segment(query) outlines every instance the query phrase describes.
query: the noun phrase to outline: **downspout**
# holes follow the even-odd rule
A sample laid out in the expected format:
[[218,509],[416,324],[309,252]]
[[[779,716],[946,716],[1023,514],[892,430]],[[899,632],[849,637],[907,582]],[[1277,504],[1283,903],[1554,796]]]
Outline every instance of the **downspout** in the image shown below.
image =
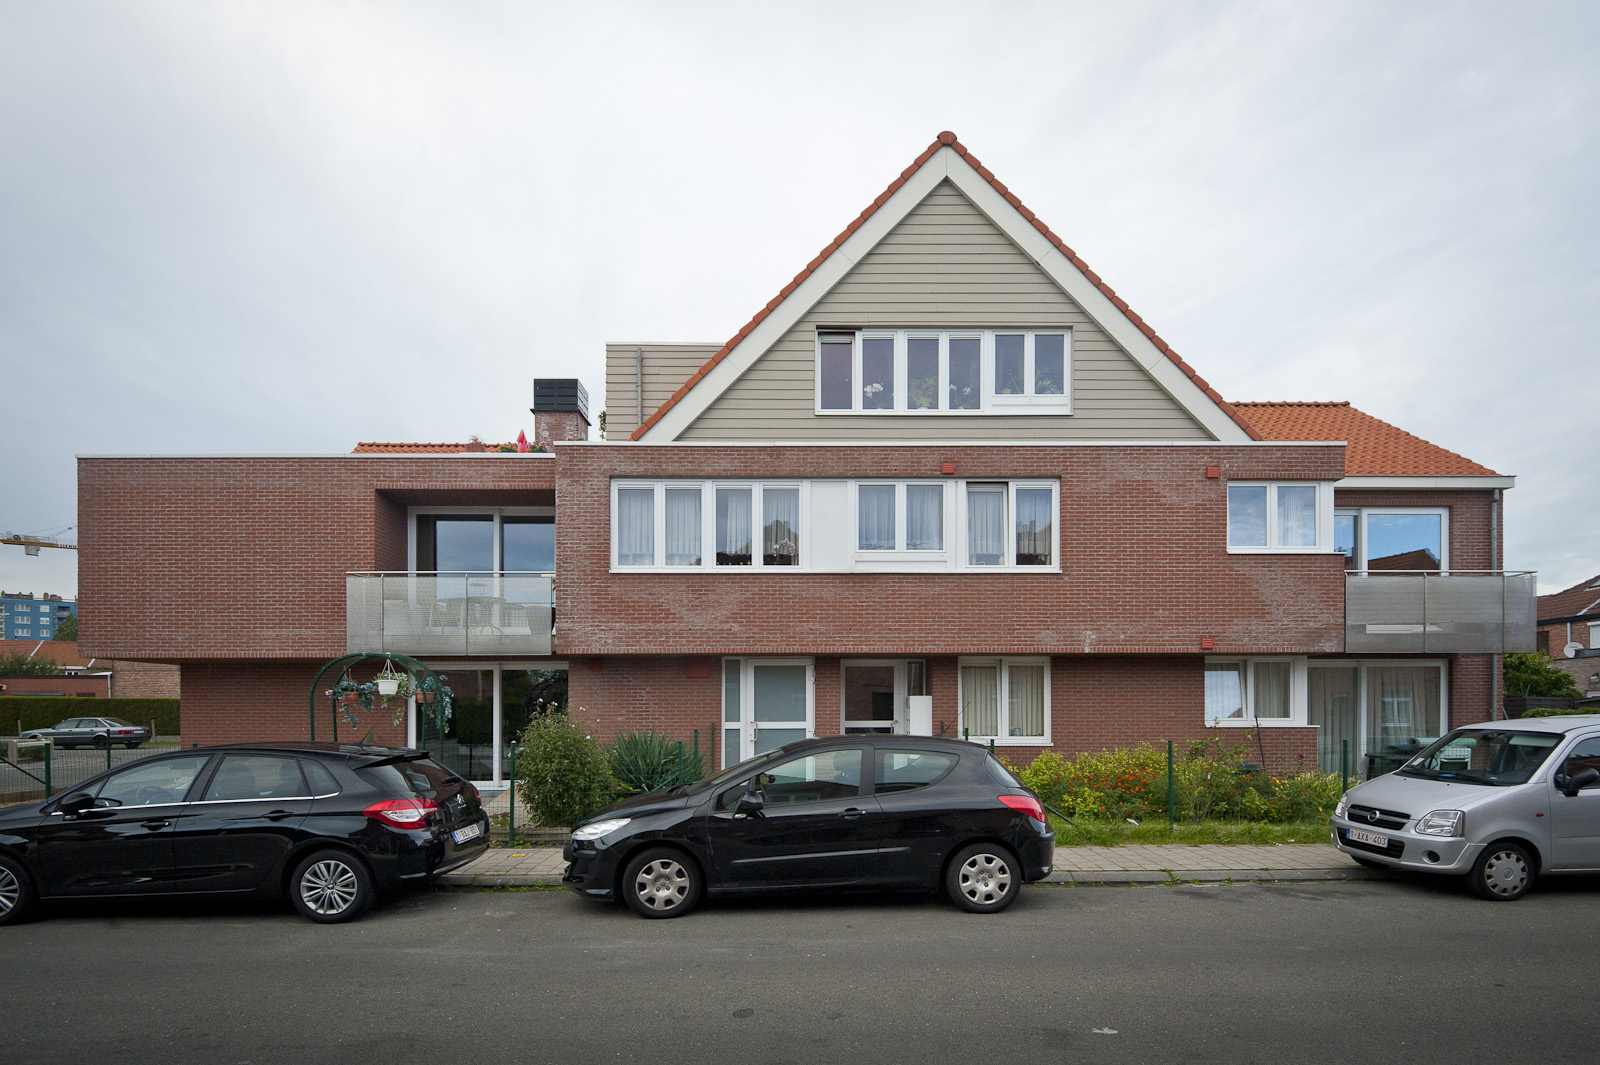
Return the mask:
[[637,413],[635,425],[636,429],[643,424],[644,418],[643,379],[643,362],[642,347],[636,347],[636,387]]
[[[1502,489],[1496,488],[1491,491],[1490,568],[1502,570],[1502,633],[1505,625],[1504,608],[1505,600],[1504,589],[1505,579],[1500,552],[1500,537]],[[1496,654],[1493,659],[1492,668],[1491,706],[1489,720],[1495,720],[1497,708],[1501,711],[1499,716],[1504,717],[1503,699],[1499,696],[1503,691],[1503,654]]]

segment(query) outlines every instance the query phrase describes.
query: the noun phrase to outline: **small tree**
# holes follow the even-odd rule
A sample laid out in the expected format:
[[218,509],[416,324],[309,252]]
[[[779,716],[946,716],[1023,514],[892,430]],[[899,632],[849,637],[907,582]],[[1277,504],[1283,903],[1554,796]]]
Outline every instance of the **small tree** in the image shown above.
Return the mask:
[[564,715],[553,713],[534,718],[522,732],[515,770],[522,798],[534,822],[545,827],[570,827],[612,802],[617,786],[603,749]]
[[31,659],[20,651],[0,656],[0,676],[19,676],[58,675],[66,672],[63,666],[48,658],[37,657]]
[[1504,656],[1503,679],[1503,695],[1510,697],[1526,696],[1579,698],[1583,696],[1569,675],[1554,665],[1550,656],[1539,652],[1526,653],[1509,653]]
[[56,626],[52,637],[53,641],[72,642],[78,640],[78,623],[75,615],[68,615],[60,620]]

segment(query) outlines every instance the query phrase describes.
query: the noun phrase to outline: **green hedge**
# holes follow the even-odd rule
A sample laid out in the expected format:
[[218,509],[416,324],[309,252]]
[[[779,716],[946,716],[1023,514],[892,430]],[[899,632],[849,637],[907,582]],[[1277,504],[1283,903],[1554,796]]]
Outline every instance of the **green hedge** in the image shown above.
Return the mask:
[[120,718],[136,725],[147,725],[154,721],[156,736],[177,736],[180,730],[180,700],[176,698],[128,698],[68,697],[16,695],[0,697],[0,735],[17,736],[19,719],[22,731],[48,727],[68,718],[98,716]]

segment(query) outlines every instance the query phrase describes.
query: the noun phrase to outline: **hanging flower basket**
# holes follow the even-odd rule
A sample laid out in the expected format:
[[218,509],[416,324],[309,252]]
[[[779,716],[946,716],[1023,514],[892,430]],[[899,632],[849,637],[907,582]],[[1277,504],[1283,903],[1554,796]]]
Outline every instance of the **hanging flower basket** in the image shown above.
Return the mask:
[[359,701],[359,693],[354,691],[350,691],[342,694],[340,698],[341,703],[346,706],[355,706]]

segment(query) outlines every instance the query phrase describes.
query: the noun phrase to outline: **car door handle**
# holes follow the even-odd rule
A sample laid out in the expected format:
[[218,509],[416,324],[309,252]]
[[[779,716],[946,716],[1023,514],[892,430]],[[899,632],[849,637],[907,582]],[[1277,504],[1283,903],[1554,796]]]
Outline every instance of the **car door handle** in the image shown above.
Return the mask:
[[275,810],[264,815],[266,819],[275,822],[286,818],[293,815],[291,811],[283,810]]
[[858,818],[867,811],[860,808],[851,807],[844,810],[841,814],[842,818],[848,820],[854,820]]
[[153,831],[161,829],[170,826],[171,820],[150,820],[141,822],[143,828]]

